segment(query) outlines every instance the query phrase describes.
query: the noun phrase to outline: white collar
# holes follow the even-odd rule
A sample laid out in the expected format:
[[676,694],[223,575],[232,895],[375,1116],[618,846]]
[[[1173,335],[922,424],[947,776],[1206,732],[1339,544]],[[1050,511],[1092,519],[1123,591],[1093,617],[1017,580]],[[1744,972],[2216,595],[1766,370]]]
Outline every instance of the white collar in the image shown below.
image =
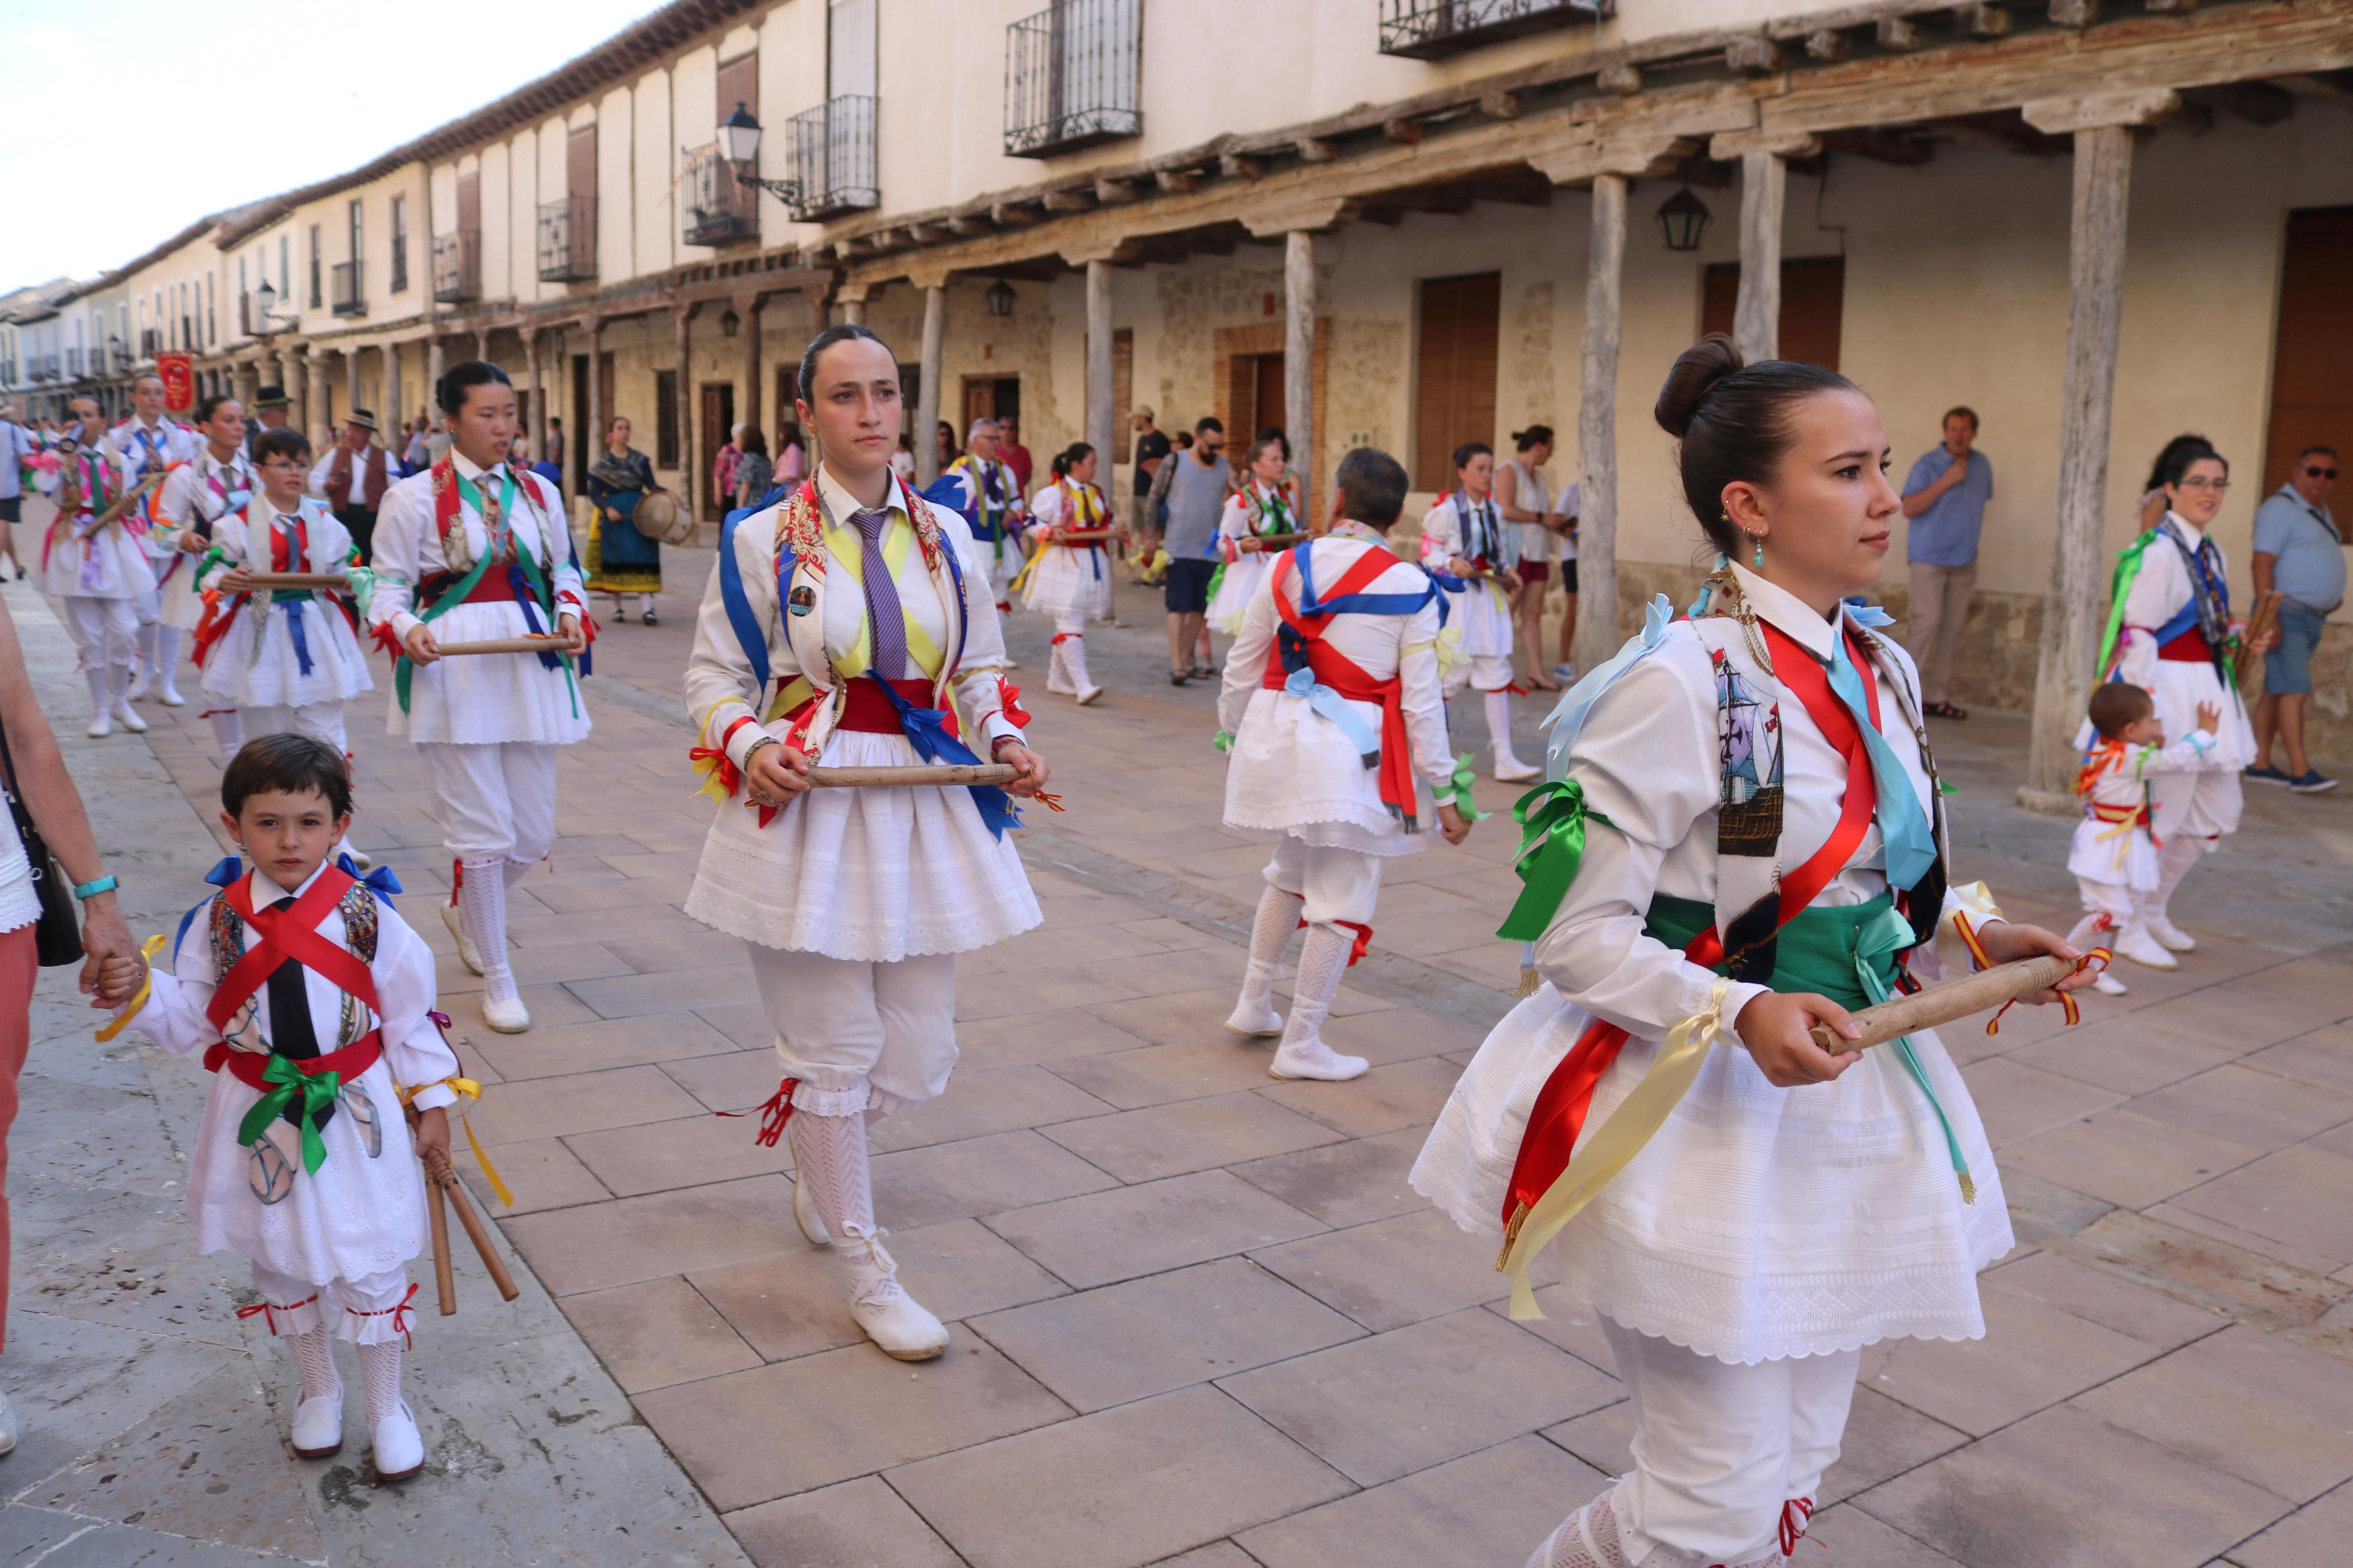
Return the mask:
[[153,438],[167,437],[174,433],[175,427],[169,419],[160,417],[152,426],[145,425],[135,414],[128,423],[128,432],[133,434],[144,433]]
[[1829,663],[1836,648],[1833,626],[1796,595],[1733,561],[1729,564],[1746,602],[1758,616],[1798,642],[1817,658]]
[[290,895],[256,866],[248,874],[248,897],[251,906],[258,910],[268,907],[289,896],[299,898],[307,891],[332,863],[332,857],[321,864]]
[[485,475],[496,475],[505,465],[501,463],[486,469],[475,464],[459,449],[453,444],[449,450],[457,471],[462,478],[479,482]]
[[[836,524],[847,527],[853,513],[862,509],[862,504],[844,488],[831,473],[828,467],[820,462],[817,476],[818,488]],[[907,513],[903,491],[896,475],[892,474],[884,505],[891,512],[902,516]]]
[[2174,525],[2193,551],[2203,542],[2205,535],[2204,531],[2168,509],[2164,521]]
[[234,449],[227,459],[215,458],[208,440],[199,456],[201,464],[200,472],[207,474],[215,472],[236,472],[248,465],[247,456],[242,448]]

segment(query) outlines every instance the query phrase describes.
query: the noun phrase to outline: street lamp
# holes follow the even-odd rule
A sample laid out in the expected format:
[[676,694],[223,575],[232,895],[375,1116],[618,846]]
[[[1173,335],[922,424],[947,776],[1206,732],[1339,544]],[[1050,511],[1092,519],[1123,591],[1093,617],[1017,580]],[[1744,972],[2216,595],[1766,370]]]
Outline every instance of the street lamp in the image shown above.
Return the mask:
[[720,325],[723,337],[733,339],[737,335],[741,323],[741,319],[732,305],[726,309],[720,321]]
[[1657,215],[1662,229],[1667,248],[1672,251],[1687,252],[1698,249],[1712,215],[1704,203],[1685,185],[1661,205]]
[[268,341],[279,333],[300,326],[300,314],[279,316],[272,311],[279,297],[276,289],[265,279],[256,291],[258,309],[257,321],[250,328],[248,335]]
[[1008,282],[1000,277],[983,296],[989,314],[997,318],[1007,318],[1012,314],[1017,301],[1017,293]]
[[797,180],[768,180],[755,174],[757,153],[763,132],[762,126],[741,100],[715,129],[723,155],[735,165],[738,182],[767,191],[797,214],[805,197],[802,184]]

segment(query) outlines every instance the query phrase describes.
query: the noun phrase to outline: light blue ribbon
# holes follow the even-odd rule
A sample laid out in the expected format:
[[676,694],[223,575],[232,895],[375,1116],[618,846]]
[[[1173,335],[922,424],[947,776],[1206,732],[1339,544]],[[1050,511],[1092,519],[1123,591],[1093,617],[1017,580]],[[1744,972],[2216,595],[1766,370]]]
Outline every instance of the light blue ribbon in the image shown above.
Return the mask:
[[1337,691],[1316,682],[1312,668],[1303,665],[1289,673],[1282,689],[1286,694],[1305,700],[1313,711],[1335,724],[1359,754],[1363,766],[1368,769],[1377,766],[1380,756],[1380,741],[1375,732]]
[[[1875,959],[1891,958],[1918,942],[1908,921],[1894,910],[1891,901],[1872,922],[1858,932],[1855,967],[1860,985],[1874,1005],[1889,1001],[1892,992],[1881,977]],[[1893,1042],[1891,1047],[1919,1088],[1938,1121],[1953,1169],[1961,1183],[1965,1195],[1973,1202],[1974,1189],[1966,1160],[1949,1120],[1932,1086],[1908,1034]]]
[[1835,637],[1829,675],[1831,687],[1848,709],[1862,736],[1877,787],[1876,815],[1885,845],[1885,870],[1890,885],[1901,890],[1915,888],[1934,862],[1936,854],[1932,832],[1912,784],[1889,743],[1871,719],[1862,677],[1849,657],[1844,637]]
[[1660,646],[1675,617],[1674,607],[1665,595],[1660,593],[1646,607],[1643,629],[1609,659],[1589,672],[1570,688],[1544,723],[1551,730],[1546,748],[1547,777],[1552,780],[1564,779],[1568,753],[1590,710],[1606,692],[1640,661]]

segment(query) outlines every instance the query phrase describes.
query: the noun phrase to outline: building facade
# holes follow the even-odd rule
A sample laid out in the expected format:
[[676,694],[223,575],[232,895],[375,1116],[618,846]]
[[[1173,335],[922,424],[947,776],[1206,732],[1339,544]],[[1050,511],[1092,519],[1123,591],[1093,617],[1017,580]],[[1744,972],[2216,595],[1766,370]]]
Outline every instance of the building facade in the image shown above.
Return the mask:
[[[1434,493],[1454,445],[1547,423],[1560,433],[1553,479],[1585,482],[1584,589],[1625,610],[1696,576],[1698,539],[1648,407],[1674,353],[1719,325],[1746,350],[1831,363],[1874,395],[1902,466],[1934,444],[1947,406],[1974,406],[1997,477],[1958,697],[2039,713],[2038,775],[2056,784],[2089,672],[2107,555],[2132,532],[2147,466],[2167,437],[2198,429],[2232,458],[2237,484],[2218,531],[2243,580],[2253,510],[2305,442],[2353,440],[2353,0],[1324,0],[1280,7],[1202,0],[680,0],[547,77],[347,174],[206,222],[96,283],[26,291],[0,308],[0,372],[20,403],[85,384],[119,388],[160,349],[191,352],[208,386],[285,385],[318,439],[354,404],[414,418],[443,362],[487,353],[514,373],[536,445],[560,415],[575,475],[612,415],[710,520],[709,461],[738,421],[776,434],[800,346],[825,320],[863,319],[893,344],[914,385],[919,463],[933,423],[1014,411],[1039,458],[1081,437],[1127,461],[1127,411],[1148,404],[1169,431],[1216,412],[1236,434],[1282,426],[1318,490],[1348,446],[1387,447]],[[2353,756],[2353,625],[2338,613],[2313,709],[2318,750]],[[1902,559],[1892,552],[1887,599],[1903,610]]]

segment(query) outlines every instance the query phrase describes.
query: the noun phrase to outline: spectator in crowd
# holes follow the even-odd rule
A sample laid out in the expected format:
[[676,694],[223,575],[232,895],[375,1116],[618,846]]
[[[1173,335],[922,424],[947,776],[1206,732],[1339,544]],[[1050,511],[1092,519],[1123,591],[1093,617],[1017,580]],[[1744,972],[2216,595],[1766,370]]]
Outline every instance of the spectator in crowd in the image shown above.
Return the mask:
[[[411,474],[422,472],[429,466],[428,437],[429,427],[427,421],[421,416],[407,426],[408,436],[403,454],[403,463]],[[550,442],[552,449],[559,449],[556,423],[550,420]]]
[[[2310,659],[2321,638],[2326,617],[2343,602],[2348,578],[2344,546],[2350,541],[2326,502],[2341,467],[2335,449],[2316,444],[2299,454],[2286,484],[2261,504],[2254,517],[2253,569],[2255,592],[2279,593],[2278,644],[2264,655],[2264,691],[2252,715],[2257,757],[2244,776],[2261,782],[2284,784],[2301,794],[2333,790],[2338,781],[2315,770],[2305,749],[2305,710],[2313,690]],[[2284,742],[2287,766],[2284,772],[2272,763],[2274,739]]]
[[1902,509],[1911,522],[1908,542],[1912,619],[1910,648],[1921,677],[1924,710],[1928,715],[1955,720],[1967,719],[1967,712],[1949,701],[1951,670],[1973,595],[1979,540],[1985,510],[1994,492],[1990,462],[1973,447],[1979,426],[1977,415],[1966,405],[1947,411],[1943,421],[1944,441],[1914,463],[1903,490]]
[[955,465],[962,455],[954,426],[943,419],[937,426],[935,435],[935,446],[940,471],[944,472]]
[[1223,455],[1224,426],[1216,416],[1206,416],[1196,425],[1190,455],[1164,463],[1155,479],[1143,511],[1148,516],[1166,515],[1164,545],[1168,556],[1165,590],[1172,686],[1184,686],[1191,676],[1189,663],[1205,626],[1209,582],[1218,565],[1219,524],[1232,479],[1231,466]]
[[[1173,449],[1168,437],[1155,427],[1155,411],[1146,405],[1137,407],[1131,416],[1134,459],[1133,491],[1134,499],[1131,528],[1135,542],[1131,549],[1131,562],[1138,571],[1150,560],[1158,544],[1161,524],[1146,505],[1158,468]],[[1142,575],[1132,575],[1132,582],[1144,583]]]
[[797,483],[806,479],[809,471],[806,437],[796,420],[787,418],[781,423],[776,459],[776,481],[787,484]]
[[17,581],[26,577],[26,571],[15,553],[13,526],[20,521],[24,461],[42,449],[43,441],[34,429],[14,422],[15,408],[0,405],[0,556],[4,556]]
[[372,562],[373,536],[380,502],[394,479],[389,452],[375,441],[375,420],[371,411],[356,407],[348,414],[339,439],[311,468],[306,485],[311,495],[324,498],[351,537],[364,565]]
[[890,464],[892,471],[902,481],[912,483],[915,476],[915,463],[909,435],[902,429],[898,437],[896,449],[891,454]]
[[768,454],[765,437],[757,428],[746,426],[742,437],[742,450],[736,468],[736,490],[727,505],[737,508],[753,506],[774,487],[775,479],[774,465]]
[[1029,494],[1035,459],[1019,439],[1018,416],[1008,414],[998,420],[1002,439],[1001,458],[1013,471],[1023,494]]
[[[644,625],[659,625],[654,597],[661,589],[660,542],[639,532],[632,519],[642,496],[660,491],[650,458],[629,444],[633,427],[626,417],[616,416],[608,419],[606,445],[587,474],[587,495],[595,512],[586,546],[585,582],[587,592],[613,595],[613,623],[627,624],[624,595],[638,595]],[[727,471],[732,479],[736,465],[730,462]]]
[[746,426],[739,423],[730,426],[729,440],[719,449],[713,463],[711,495],[719,498],[732,496],[736,489],[735,474],[742,449],[741,446]]

